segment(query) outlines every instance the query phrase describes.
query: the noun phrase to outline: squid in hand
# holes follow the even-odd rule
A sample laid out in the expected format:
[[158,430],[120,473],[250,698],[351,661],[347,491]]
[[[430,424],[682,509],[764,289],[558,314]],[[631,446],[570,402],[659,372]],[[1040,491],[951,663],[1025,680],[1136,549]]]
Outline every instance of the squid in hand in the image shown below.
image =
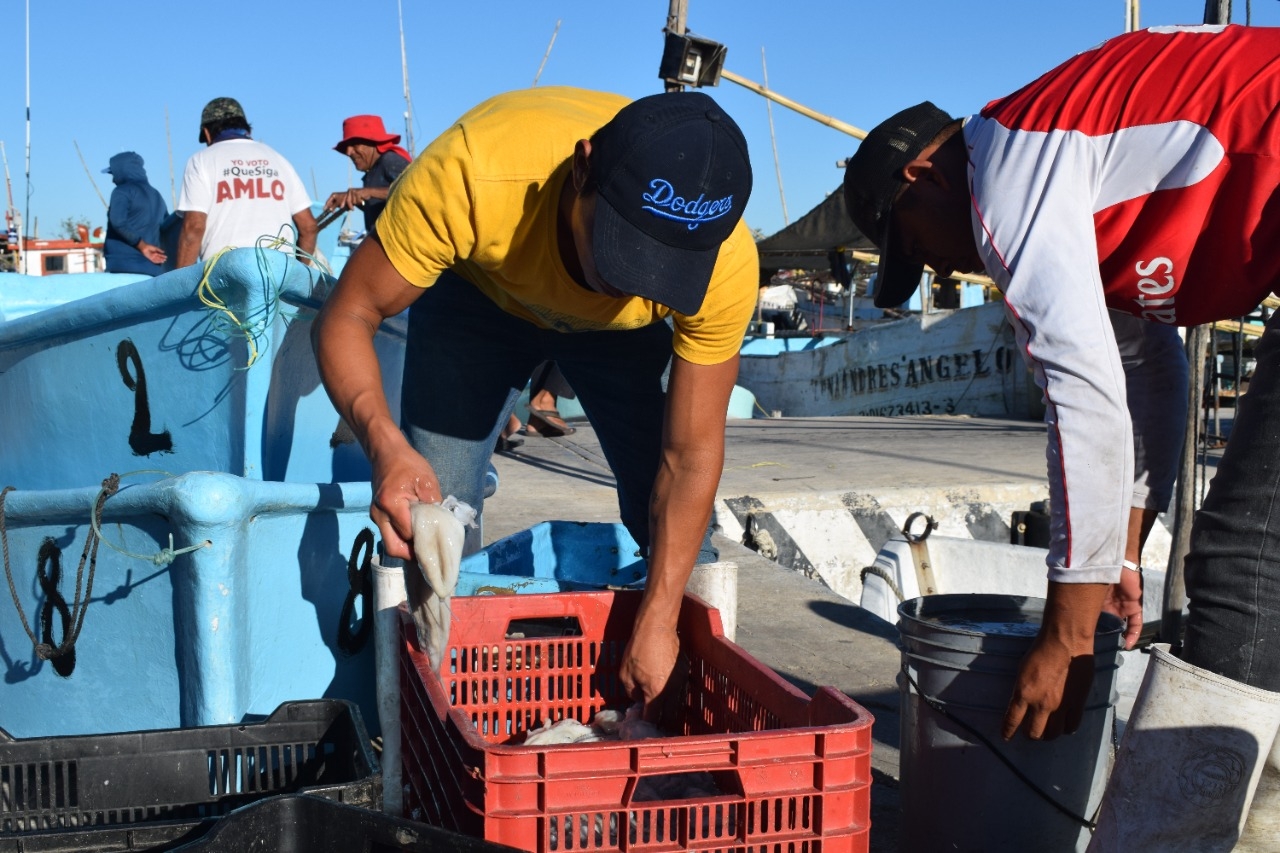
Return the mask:
[[465,537],[465,525],[474,526],[475,511],[468,505],[450,496],[440,504],[416,502],[409,506],[413,533],[412,544],[417,566],[406,569],[405,575],[408,604],[415,623],[420,646],[426,651],[434,669],[439,670],[449,638],[450,616],[449,600],[456,590]]

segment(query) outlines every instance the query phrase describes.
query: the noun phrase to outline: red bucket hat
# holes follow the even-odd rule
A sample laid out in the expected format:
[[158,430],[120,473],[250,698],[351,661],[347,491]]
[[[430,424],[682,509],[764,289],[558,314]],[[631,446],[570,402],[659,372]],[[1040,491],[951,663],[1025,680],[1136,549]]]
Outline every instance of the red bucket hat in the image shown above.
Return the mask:
[[346,146],[354,141],[367,141],[376,145],[397,144],[401,138],[399,134],[390,134],[385,130],[382,119],[378,116],[372,115],[357,115],[345,119],[343,123],[343,138],[333,149],[343,154]]

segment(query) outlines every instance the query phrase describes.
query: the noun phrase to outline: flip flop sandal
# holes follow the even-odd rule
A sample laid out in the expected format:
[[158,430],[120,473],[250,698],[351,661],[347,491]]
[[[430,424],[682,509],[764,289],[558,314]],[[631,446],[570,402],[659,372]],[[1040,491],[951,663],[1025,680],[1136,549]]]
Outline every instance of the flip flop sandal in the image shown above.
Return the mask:
[[557,410],[530,409],[526,427],[526,433],[550,437],[557,437],[570,435],[577,431],[574,427],[567,425]]
[[495,447],[495,452],[507,452],[524,445],[524,439],[514,435],[509,437],[498,436]]

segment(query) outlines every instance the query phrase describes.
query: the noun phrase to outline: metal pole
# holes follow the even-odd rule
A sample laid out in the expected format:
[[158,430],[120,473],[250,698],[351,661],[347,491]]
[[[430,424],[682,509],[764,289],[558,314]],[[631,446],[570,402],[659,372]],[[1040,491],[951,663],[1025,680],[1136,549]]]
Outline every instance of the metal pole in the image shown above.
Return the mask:
[[1231,17],[1231,0],[1206,0],[1205,6],[1204,19],[1204,24],[1216,25],[1229,24]]
[[1175,512],[1172,539],[1163,596],[1160,639],[1176,648],[1180,645],[1184,610],[1187,603],[1183,568],[1186,556],[1189,551],[1192,522],[1196,507],[1195,473],[1205,377],[1205,357],[1209,332],[1205,325],[1188,328],[1186,347],[1189,367],[1188,406],[1185,423],[1184,441],[1177,480]]
[[[1210,344],[1210,368],[1209,385],[1212,389],[1210,398],[1213,421],[1213,429],[1211,433],[1215,441],[1219,440],[1222,433],[1221,425],[1220,401],[1222,394],[1222,372],[1219,368],[1219,356],[1218,333],[1216,327],[1210,326],[1209,336]],[[1206,435],[1206,445],[1209,440]]]
[[[665,32],[684,35],[686,31],[687,11],[687,0],[670,0]],[[669,92],[682,91],[684,87],[681,83],[668,81],[665,85],[665,91]]]
[[[1190,548],[1191,529],[1197,501],[1194,483],[1198,439],[1201,427],[1201,414],[1205,384],[1205,362],[1210,332],[1204,325],[1187,329],[1186,346],[1189,365],[1188,402],[1183,449],[1177,483],[1174,527],[1164,590],[1160,639],[1175,647],[1180,646],[1183,620],[1183,610],[1187,603],[1184,575],[1184,563]],[[1231,10],[1230,0],[1206,0],[1204,22],[1212,25],[1229,23]]]
[[668,13],[665,31],[681,35],[685,33],[687,25],[687,0],[670,0]]
[[845,327],[845,331],[853,331],[854,309],[856,298],[856,283],[851,280],[850,284],[845,295],[847,302],[847,311]]

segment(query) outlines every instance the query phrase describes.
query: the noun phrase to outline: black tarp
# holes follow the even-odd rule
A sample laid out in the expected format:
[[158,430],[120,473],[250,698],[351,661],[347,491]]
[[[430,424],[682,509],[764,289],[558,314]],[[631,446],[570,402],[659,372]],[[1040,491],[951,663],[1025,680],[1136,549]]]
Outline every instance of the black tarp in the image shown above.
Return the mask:
[[873,245],[853,224],[846,212],[842,188],[838,187],[818,205],[790,225],[757,243],[761,269],[768,271],[782,269],[824,269],[830,266],[829,253],[841,247],[847,250],[875,250]]

